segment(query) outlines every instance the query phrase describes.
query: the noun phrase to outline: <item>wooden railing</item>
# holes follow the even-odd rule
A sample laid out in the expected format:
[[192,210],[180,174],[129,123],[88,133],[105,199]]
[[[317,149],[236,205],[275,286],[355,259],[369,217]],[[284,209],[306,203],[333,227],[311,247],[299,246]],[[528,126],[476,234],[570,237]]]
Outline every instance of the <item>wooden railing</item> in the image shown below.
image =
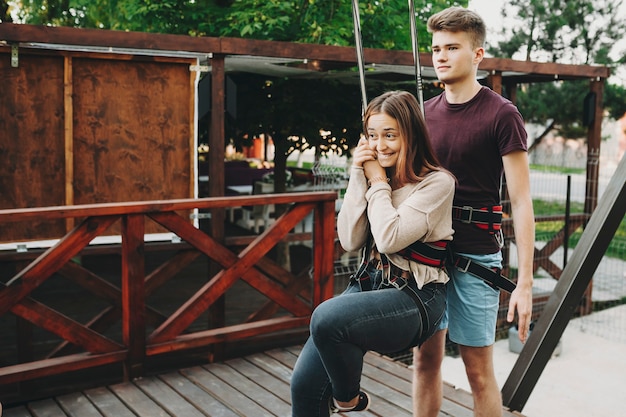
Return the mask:
[[[0,385],[30,380],[113,363],[122,363],[126,379],[142,376],[146,359],[157,355],[207,346],[307,326],[313,307],[333,295],[333,274],[336,192],[316,192],[237,197],[135,202],[21,209],[0,210],[0,225],[45,219],[63,219],[76,226],[49,248],[36,255],[4,251],[5,260],[30,255],[31,259],[19,262],[16,274],[0,283],[0,319],[15,315],[15,320],[35,328],[51,333],[62,341],[41,358],[24,352],[32,352],[28,334],[20,334],[21,326],[16,326],[17,360],[12,363],[5,358],[0,360]],[[210,213],[227,208],[260,204],[285,205],[286,211],[269,227],[259,235],[243,237],[226,237],[220,242],[194,225],[188,214],[195,210]],[[216,328],[192,329],[192,323],[209,310],[237,281],[243,281],[263,295],[274,308],[265,305],[241,323]],[[45,305],[32,294],[58,275],[67,277],[107,305],[83,322],[63,314],[58,305]],[[204,254],[218,272],[201,280],[198,288],[169,315],[147,302],[147,297],[193,260]],[[267,254],[280,243],[289,241],[295,226],[306,218],[312,211],[313,215],[311,276],[295,276]],[[83,267],[76,259],[91,251],[104,250],[90,244],[96,237],[106,235],[114,224],[119,227],[121,266],[117,284]],[[167,245],[175,254],[146,275],[145,255],[151,245],[145,241],[147,218],[180,238],[180,242]],[[119,328],[118,333],[109,331],[114,324]]]

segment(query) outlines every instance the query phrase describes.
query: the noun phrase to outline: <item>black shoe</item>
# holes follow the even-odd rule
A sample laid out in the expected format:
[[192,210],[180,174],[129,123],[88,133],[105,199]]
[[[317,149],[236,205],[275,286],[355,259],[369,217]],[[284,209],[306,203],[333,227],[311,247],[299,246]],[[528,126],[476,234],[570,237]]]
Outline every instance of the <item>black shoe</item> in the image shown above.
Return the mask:
[[335,406],[335,403],[331,395],[330,402],[330,411],[333,413],[341,413],[355,411],[365,411],[369,409],[370,403],[370,398],[368,394],[360,390],[358,398],[358,402],[353,408],[346,410],[341,410]]

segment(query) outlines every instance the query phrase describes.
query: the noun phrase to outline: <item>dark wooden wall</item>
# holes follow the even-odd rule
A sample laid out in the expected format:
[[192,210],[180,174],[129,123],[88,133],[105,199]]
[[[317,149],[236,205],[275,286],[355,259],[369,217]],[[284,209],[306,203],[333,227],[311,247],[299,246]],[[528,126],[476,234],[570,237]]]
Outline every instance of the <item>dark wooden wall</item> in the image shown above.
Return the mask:
[[[11,66],[10,48],[0,48],[0,167],[0,208],[23,208],[78,204],[187,198],[194,197],[195,182],[193,165],[194,155],[194,82],[196,75],[189,67],[196,62],[188,58],[161,58],[80,52],[40,51],[20,48],[17,68]],[[0,242],[57,238],[74,224],[62,221],[48,221],[44,220],[17,225],[4,225],[0,233]],[[147,232],[159,231],[155,226],[148,226]]]

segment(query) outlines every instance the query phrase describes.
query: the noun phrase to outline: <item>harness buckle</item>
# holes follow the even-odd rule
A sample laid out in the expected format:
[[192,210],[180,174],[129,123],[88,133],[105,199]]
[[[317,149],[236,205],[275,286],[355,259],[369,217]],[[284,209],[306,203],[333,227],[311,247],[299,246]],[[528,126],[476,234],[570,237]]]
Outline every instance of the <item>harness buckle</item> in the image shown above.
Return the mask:
[[505,241],[502,229],[500,229],[494,233],[494,237],[500,249],[501,249],[504,247]]
[[469,224],[472,223],[473,211],[474,210],[472,206],[467,205],[462,207],[463,212],[468,212],[468,217],[467,219],[463,219],[463,215],[461,215],[461,217],[460,221],[463,223]]
[[[403,290],[408,284],[408,280],[401,277],[393,277],[393,279],[388,279],[389,284],[393,286],[397,289],[399,290]],[[400,285],[398,284],[398,280],[402,280],[404,284]]]
[[[466,258],[459,257],[456,261],[456,268],[460,271],[464,273],[467,273],[469,268],[472,261],[470,259]],[[465,265],[464,266],[460,266],[461,261],[465,261]]]

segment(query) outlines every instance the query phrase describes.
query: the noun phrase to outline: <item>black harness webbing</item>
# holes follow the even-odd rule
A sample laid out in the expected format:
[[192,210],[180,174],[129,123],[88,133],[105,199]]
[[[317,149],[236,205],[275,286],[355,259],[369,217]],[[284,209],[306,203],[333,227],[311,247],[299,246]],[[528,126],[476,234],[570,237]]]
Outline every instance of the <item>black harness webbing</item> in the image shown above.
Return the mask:
[[516,284],[501,274],[501,269],[497,268],[493,269],[476,262],[466,257],[450,252],[450,259],[452,266],[463,272],[467,272],[481,279],[490,285],[495,288],[504,290],[511,293],[516,289]]
[[502,206],[498,204],[498,206],[475,208],[471,206],[453,206],[452,211],[452,218],[463,223],[472,224],[493,234],[501,229],[502,217],[503,217]]

